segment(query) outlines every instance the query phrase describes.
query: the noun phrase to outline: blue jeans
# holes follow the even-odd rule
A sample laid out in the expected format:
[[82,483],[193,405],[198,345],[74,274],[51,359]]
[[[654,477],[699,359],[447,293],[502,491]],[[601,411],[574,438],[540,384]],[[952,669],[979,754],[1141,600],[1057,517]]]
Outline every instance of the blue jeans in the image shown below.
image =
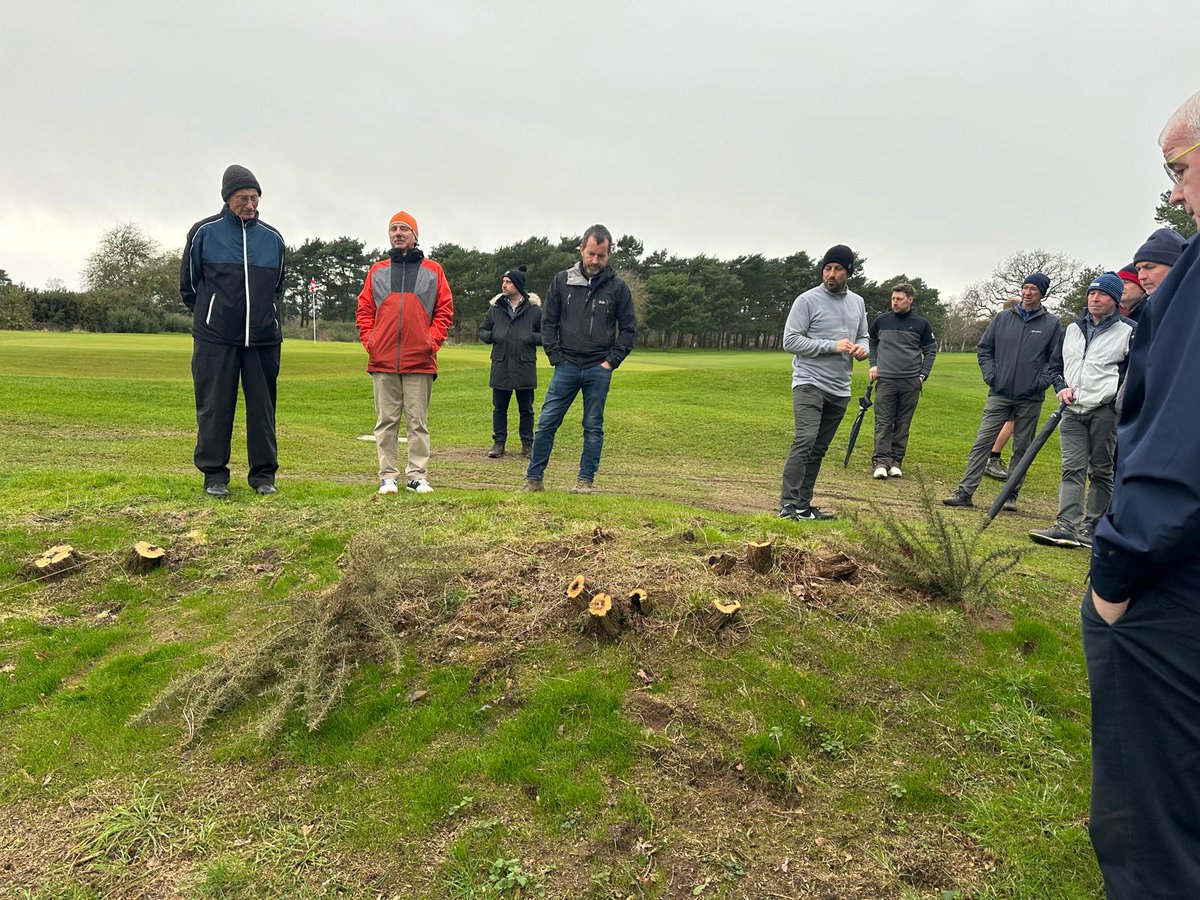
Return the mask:
[[603,442],[603,413],[611,381],[612,370],[598,364],[584,369],[572,363],[563,361],[556,366],[546,392],[537,425],[527,473],[527,478],[536,479],[542,478],[554,444],[555,434],[580,390],[583,395],[583,444],[578,477],[589,481],[593,480],[599,465]]

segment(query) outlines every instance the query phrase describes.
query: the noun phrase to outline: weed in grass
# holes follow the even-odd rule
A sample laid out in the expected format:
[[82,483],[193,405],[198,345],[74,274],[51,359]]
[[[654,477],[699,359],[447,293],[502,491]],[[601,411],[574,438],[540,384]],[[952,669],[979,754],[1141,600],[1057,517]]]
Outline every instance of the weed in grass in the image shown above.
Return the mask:
[[932,491],[918,470],[914,470],[914,480],[918,483],[921,525],[913,524],[901,515],[884,510],[874,503],[869,505],[873,516],[854,515],[854,521],[862,536],[867,539],[876,563],[898,582],[956,604],[973,605],[984,600],[993,581],[1016,566],[1026,550],[1009,547],[985,552],[980,548],[983,526],[967,532],[946,516],[935,503]]
[[488,883],[493,894],[498,897],[507,895],[515,897],[532,896],[545,897],[545,887],[543,880],[544,873],[535,875],[524,871],[517,857],[506,858],[502,856],[492,861],[489,867]]
[[163,799],[159,793],[151,793],[143,781],[133,797],[126,803],[115,806],[103,815],[83,824],[85,835],[73,849],[73,855],[77,863],[93,862],[103,865],[127,865],[139,860],[161,855],[171,849],[173,827]]

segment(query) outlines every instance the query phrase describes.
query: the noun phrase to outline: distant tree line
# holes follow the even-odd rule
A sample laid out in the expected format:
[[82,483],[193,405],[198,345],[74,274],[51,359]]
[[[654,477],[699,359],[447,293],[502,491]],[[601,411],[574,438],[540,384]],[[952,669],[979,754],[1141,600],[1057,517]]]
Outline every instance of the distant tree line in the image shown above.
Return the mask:
[[[752,254],[724,260],[705,255],[681,258],[661,249],[647,254],[641,240],[628,234],[618,239],[611,263],[630,284],[641,325],[638,344],[666,349],[684,347],[777,349],[786,317],[795,296],[820,283],[819,261],[802,250],[784,258]],[[80,273],[83,291],[70,291],[58,283],[39,290],[15,284],[0,269],[0,327],[129,332],[189,331],[191,322],[177,295],[180,250],[163,250],[133,222],[118,225],[105,234]],[[288,249],[284,309],[286,334],[310,336],[315,305],[319,337],[352,340],[357,297],[369,266],[387,253],[351,237],[311,238]],[[444,242],[426,251],[443,265],[456,298],[453,339],[471,342],[506,269],[526,265],[529,290],[543,294],[555,273],[577,262],[578,234],[554,240],[537,236],[487,252]],[[915,287],[920,311],[939,333],[945,313],[937,291],[918,277],[902,273],[877,281],[865,277],[865,259],[859,258],[849,286],[865,298],[869,317],[889,309],[891,285],[905,280]],[[308,288],[316,281],[316,297]]]

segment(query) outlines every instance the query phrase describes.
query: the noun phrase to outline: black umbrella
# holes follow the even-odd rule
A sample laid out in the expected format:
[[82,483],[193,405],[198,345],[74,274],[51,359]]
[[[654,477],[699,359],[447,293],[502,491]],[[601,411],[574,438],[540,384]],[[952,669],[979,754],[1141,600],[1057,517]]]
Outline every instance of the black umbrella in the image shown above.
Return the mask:
[[869,381],[865,394],[858,400],[860,408],[850,431],[847,449],[843,466],[847,468],[867,410],[873,405],[871,397],[875,382]]
[[993,502],[986,515],[988,524],[999,513],[1003,505],[1017,490],[1034,459],[1057,427],[1067,406],[1065,401],[1050,415],[1021,458],[1010,467],[1007,481]]

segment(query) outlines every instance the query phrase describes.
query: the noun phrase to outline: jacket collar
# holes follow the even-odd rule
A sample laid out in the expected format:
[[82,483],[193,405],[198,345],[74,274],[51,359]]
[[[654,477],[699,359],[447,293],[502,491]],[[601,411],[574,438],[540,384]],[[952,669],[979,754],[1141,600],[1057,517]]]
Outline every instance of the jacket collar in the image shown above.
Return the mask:
[[[224,204],[221,212],[223,219],[230,223],[241,227],[244,221],[238,216],[233,214],[228,204]],[[246,227],[250,227],[258,223],[258,215],[256,211],[255,218],[244,223]]]
[[582,268],[582,261],[577,261],[568,271],[567,284],[574,286],[589,286],[595,288],[616,276],[611,266],[607,266],[590,280]]
[[393,263],[404,264],[414,264],[419,263],[424,259],[424,255],[419,247],[414,247],[407,251],[403,251],[393,248],[388,251],[389,257]]

